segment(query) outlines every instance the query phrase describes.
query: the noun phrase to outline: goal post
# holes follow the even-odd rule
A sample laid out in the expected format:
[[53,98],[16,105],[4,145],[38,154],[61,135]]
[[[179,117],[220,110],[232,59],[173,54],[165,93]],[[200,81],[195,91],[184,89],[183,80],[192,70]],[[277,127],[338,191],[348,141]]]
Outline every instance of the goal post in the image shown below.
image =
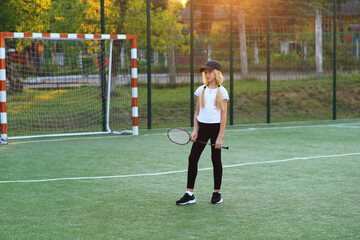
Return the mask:
[[1,132],[0,143],[6,144],[9,139],[14,139],[34,137],[63,136],[112,133],[122,133],[138,135],[138,115],[137,56],[136,35],[100,34],[36,33],[0,32],[0,114]]

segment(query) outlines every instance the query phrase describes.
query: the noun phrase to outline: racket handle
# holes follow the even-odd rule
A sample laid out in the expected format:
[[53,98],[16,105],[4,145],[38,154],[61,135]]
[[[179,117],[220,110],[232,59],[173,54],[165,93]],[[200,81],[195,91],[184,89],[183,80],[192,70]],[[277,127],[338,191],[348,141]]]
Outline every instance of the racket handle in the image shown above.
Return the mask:
[[[227,146],[223,146],[220,148],[225,149],[229,149],[229,147]],[[215,146],[215,144],[211,144],[209,143],[211,146]]]
[[[196,140],[196,142],[198,142],[203,144],[207,144],[213,146],[215,146],[215,144],[213,144],[209,143]],[[225,149],[229,149],[229,147],[227,146],[223,146],[220,148]]]

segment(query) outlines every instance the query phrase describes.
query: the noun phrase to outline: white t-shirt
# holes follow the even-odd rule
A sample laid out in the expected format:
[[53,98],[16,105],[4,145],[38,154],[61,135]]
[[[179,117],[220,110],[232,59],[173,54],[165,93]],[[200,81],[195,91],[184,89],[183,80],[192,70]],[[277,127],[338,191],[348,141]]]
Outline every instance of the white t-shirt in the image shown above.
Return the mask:
[[[228,93],[226,89],[222,86],[219,87],[221,88],[210,89],[206,86],[204,94],[205,100],[205,106],[206,107],[202,108],[200,103],[200,109],[199,114],[196,119],[200,122],[205,123],[220,123],[221,119],[221,110],[216,107],[215,105],[215,101],[218,90],[220,89],[222,95],[222,99],[228,101],[229,99]],[[203,90],[205,85],[201,86],[196,90],[194,94],[200,99],[200,96]]]

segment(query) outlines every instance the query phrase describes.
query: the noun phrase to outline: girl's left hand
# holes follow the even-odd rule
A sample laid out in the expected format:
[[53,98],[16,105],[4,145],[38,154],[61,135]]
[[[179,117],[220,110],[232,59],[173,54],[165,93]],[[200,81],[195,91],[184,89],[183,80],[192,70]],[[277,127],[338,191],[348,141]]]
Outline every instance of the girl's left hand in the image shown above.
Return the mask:
[[198,134],[197,132],[193,132],[190,136],[190,140],[193,142],[195,142],[197,138]]
[[215,143],[215,149],[221,149],[222,145],[222,139],[217,139]]

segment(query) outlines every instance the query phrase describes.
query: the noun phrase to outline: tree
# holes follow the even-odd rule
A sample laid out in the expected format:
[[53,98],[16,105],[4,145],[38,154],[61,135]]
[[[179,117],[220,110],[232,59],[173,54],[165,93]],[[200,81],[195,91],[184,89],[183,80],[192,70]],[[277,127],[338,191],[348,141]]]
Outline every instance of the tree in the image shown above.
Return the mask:
[[[51,31],[56,32],[88,33],[98,34],[101,33],[101,6],[99,1],[95,0],[78,0],[74,1],[64,0],[57,0],[52,2],[52,11],[54,14],[54,20],[51,25]],[[122,34],[123,30],[124,20],[123,15],[125,15],[127,4],[127,0],[114,0],[110,1],[104,1],[105,25],[105,34]],[[114,41],[112,57],[112,76],[117,76],[121,60],[120,59],[120,54],[123,45],[123,41]],[[85,43],[92,51],[92,53],[100,51],[100,45],[94,41],[90,41]],[[116,82],[114,77],[111,86],[111,94],[115,94]],[[83,52],[79,52],[78,54],[83,54]]]
[[62,0],[51,1],[50,30],[49,28],[50,32],[69,33],[80,33],[79,31],[84,28],[84,23],[83,19],[85,18],[86,14],[85,9],[87,9],[87,4],[83,4],[82,2],[78,0],[74,1]]
[[242,2],[238,1],[234,3],[234,10],[236,18],[237,26],[239,34],[239,43],[240,65],[241,75],[244,79],[248,77],[248,63],[247,50],[246,27],[246,14],[251,15],[260,14],[265,15],[265,7],[260,8],[257,6],[266,6],[266,0],[246,0]]
[[182,52],[189,52],[189,46],[185,43],[189,41],[189,36],[182,34],[182,30],[186,26],[180,23],[181,16],[182,6],[178,1],[174,0],[169,0],[168,5],[166,10],[158,12],[156,15],[157,19],[153,26],[156,28],[159,33],[158,37],[161,43],[155,47],[155,50],[161,52],[162,44],[167,49],[169,62],[169,74],[170,84],[175,87],[176,81],[175,55],[176,49]]
[[248,68],[247,49],[246,31],[245,24],[245,19],[243,10],[241,8],[237,8],[238,11],[236,19],[237,21],[239,32],[239,42],[240,60],[240,64],[241,74],[243,78],[247,78],[248,76]]
[[[246,20],[245,15],[246,13],[244,9],[251,5],[259,2],[259,0],[249,0],[237,1],[233,0],[234,14],[237,25],[239,32],[239,43],[240,63],[240,67],[242,76],[246,78],[248,75],[247,44],[246,37],[246,26],[245,22]],[[195,9],[199,9],[201,11],[201,15],[199,27],[205,35],[210,35],[211,28],[213,21],[215,8],[222,7],[227,13],[230,18],[229,10],[231,2],[230,0],[223,1],[220,6],[219,1],[213,0],[198,0],[194,6]]]
[[325,0],[319,0],[315,1],[308,1],[308,6],[311,6],[315,14],[315,24],[314,22],[315,28],[315,53],[316,71],[319,75],[323,73],[323,38],[322,31],[323,33],[322,24],[322,11],[329,6],[329,1]]
[[[271,16],[275,16],[281,19],[281,25],[290,26],[300,22],[298,16],[308,14],[313,9],[315,16],[315,32],[316,66],[317,72],[322,73],[323,69],[322,64],[322,37],[321,10],[327,7],[330,1],[328,0],[306,0],[302,1],[292,0],[285,1],[281,0],[274,0],[270,2]],[[244,27],[246,19],[242,17],[244,12],[249,15],[266,16],[266,12],[267,0],[244,0],[236,3],[238,13],[237,18],[237,22],[239,29],[241,71],[243,76],[247,77],[246,52],[246,46],[241,47],[241,44],[245,45],[246,41]],[[271,24],[279,25],[275,23],[276,19],[272,17]],[[258,21],[263,21],[263,25],[267,18],[263,18]],[[293,11],[289,11],[289,9],[294,9]],[[264,6],[261,8],[256,6]],[[291,31],[291,29],[287,31]]]
[[12,19],[16,19],[17,25],[14,30],[18,32],[45,32],[49,30],[50,18],[49,12],[51,4],[51,0],[44,0],[40,1],[32,0],[9,0],[9,11],[11,11]]
[[0,32],[10,32],[14,31],[17,25],[18,25],[18,21],[15,14],[13,14],[12,8],[10,2],[10,0],[4,0],[0,2]]
[[[211,30],[214,18],[214,15],[215,7],[217,7],[218,1],[214,0],[200,0],[198,1],[194,1],[194,10],[200,10],[201,13],[199,21],[198,27],[200,31],[199,34],[201,34],[205,36],[205,37],[209,37],[210,35]],[[207,50],[208,60],[211,60],[211,41],[207,40]]]
[[322,46],[322,39],[323,41],[322,34],[322,17],[321,10],[318,6],[315,10],[315,50],[316,68],[316,72],[320,74],[323,73],[323,68],[322,51],[323,47]]
[[[115,26],[115,33],[124,34],[126,34],[123,29],[124,29],[124,25],[125,19],[121,16],[125,16],[127,7],[127,0],[115,0],[115,3],[113,7],[113,11],[111,11],[111,17],[108,19],[112,21],[117,21],[113,23],[111,22],[111,26]],[[122,63],[121,54],[124,48],[124,41],[114,41],[112,59],[113,59],[112,66],[113,66],[111,72],[112,76],[117,76]],[[116,81],[112,81],[110,94],[113,95],[115,94],[116,86]],[[111,78],[115,80],[117,78]]]
[[[180,13],[182,9],[181,3],[175,0],[169,0],[168,2],[167,9],[158,8],[150,12],[151,22],[151,45],[153,50],[162,53],[167,52],[169,59],[169,75],[171,84],[175,86],[175,50],[179,49],[182,51],[189,51],[189,47],[184,43],[189,40],[189,36],[184,35],[180,32],[186,26],[180,23]],[[146,29],[146,18],[144,17],[146,14],[146,2],[142,1],[130,0],[128,3],[128,8],[125,17],[124,29],[129,34],[133,34],[137,35],[138,43],[139,46],[147,46],[146,37],[147,32]]]

